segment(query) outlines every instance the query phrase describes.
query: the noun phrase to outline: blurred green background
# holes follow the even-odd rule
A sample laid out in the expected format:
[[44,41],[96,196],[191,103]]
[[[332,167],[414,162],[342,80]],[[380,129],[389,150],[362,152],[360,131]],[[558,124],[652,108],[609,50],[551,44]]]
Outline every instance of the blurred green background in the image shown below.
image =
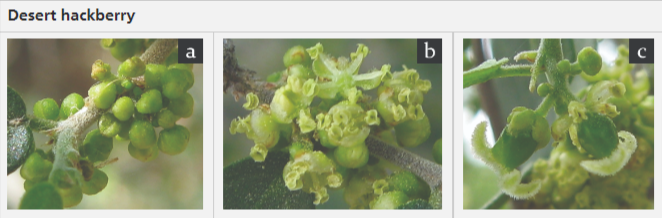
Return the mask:
[[[192,135],[187,148],[183,153],[173,156],[162,153],[153,161],[146,163],[140,162],[129,155],[127,148],[128,142],[114,141],[114,148],[109,158],[118,157],[119,161],[103,168],[109,178],[108,186],[98,194],[92,196],[84,195],[82,202],[73,208],[82,209],[202,209],[203,199],[203,134],[203,109],[202,64],[195,64],[193,70],[196,82],[189,91],[195,100],[194,113],[190,118],[180,119],[177,123],[188,128]],[[44,98],[52,98],[59,104],[69,94],[74,92],[86,97],[88,89],[96,82],[90,77],[91,67],[95,60],[100,59],[111,65],[112,71],[116,72],[120,62],[111,56],[110,51],[102,49],[99,39],[9,39],[7,44],[8,48],[7,75],[9,85],[20,93],[26,103],[28,113],[32,113],[32,108],[35,102]],[[24,192],[23,181],[19,174],[20,169],[8,176],[7,193],[8,209],[16,209]],[[48,138],[42,134],[35,133],[36,147],[48,150],[51,146],[45,145]],[[97,128],[95,124],[90,130]]]
[[[487,140],[492,146],[499,132],[493,133],[492,129],[502,129],[505,123],[497,124],[499,127],[493,127],[490,118],[486,115],[488,110],[497,113],[504,122],[514,107],[523,106],[530,108],[536,108],[543,99],[538,95],[528,91],[530,77],[511,77],[490,80],[492,89],[481,92],[476,85],[463,89],[463,118],[464,122],[463,129],[464,152],[463,165],[463,208],[468,209],[476,209],[480,208],[499,192],[496,174],[481,161],[476,159],[471,149],[471,137],[476,126],[479,122],[488,121]],[[469,42],[478,40],[483,49],[481,51],[485,59],[499,59],[506,57],[511,60],[506,64],[519,64],[526,63],[526,61],[514,62],[513,57],[520,52],[538,49],[540,39],[472,39]],[[617,56],[619,45],[629,46],[629,39],[562,39],[564,57],[572,62],[576,60],[577,53],[583,48],[588,46],[592,47],[598,51],[606,65],[612,65]],[[535,152],[520,168],[531,164],[540,158],[548,158],[551,151],[551,145]],[[572,81],[569,88],[575,93],[588,85],[578,74]],[[472,67],[477,66],[475,50],[470,47],[464,51],[464,55],[470,58]],[[647,68],[649,73],[650,81],[654,81],[652,77],[652,64],[636,64],[633,73],[643,68]],[[494,96],[496,104],[487,105],[481,104],[481,99],[489,95]],[[550,125],[556,118],[555,113],[549,112],[547,118]],[[546,82],[546,76],[539,76],[537,83]],[[504,208],[512,208],[514,204],[505,204]]]
[[[383,64],[390,64],[392,72],[401,71],[404,65],[408,68],[418,70],[421,79],[431,80],[432,88],[424,97],[423,109],[430,120],[431,128],[431,135],[427,141],[415,148],[407,149],[429,160],[433,160],[431,151],[435,141],[441,137],[442,125],[442,80],[442,64],[417,64],[416,49],[416,39],[232,39],[235,46],[235,54],[241,67],[256,71],[258,76],[264,79],[272,73],[284,70],[283,55],[289,48],[298,45],[308,48],[319,42],[324,46],[324,52],[335,57],[343,56],[348,57],[351,52],[355,52],[359,43],[364,44],[372,51],[364,60],[358,73],[365,73],[372,69],[380,69]],[[233,96],[226,93],[223,98],[224,103],[223,144],[223,159],[224,167],[238,160],[247,157],[254,143],[243,134],[232,135],[229,131],[231,121],[239,116],[244,117],[250,113],[241,106],[246,101],[242,98],[236,103]],[[343,200],[342,191],[329,190],[330,200],[316,207],[323,209],[331,209],[336,208],[347,209],[348,205]],[[363,93],[371,96],[376,97],[376,89]]]

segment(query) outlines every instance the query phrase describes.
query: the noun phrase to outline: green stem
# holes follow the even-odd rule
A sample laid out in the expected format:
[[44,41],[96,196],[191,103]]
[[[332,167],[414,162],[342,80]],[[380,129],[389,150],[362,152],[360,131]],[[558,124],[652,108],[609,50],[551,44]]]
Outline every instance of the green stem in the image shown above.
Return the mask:
[[29,118],[29,124],[30,128],[34,131],[42,132],[43,133],[48,132],[54,129],[58,124],[58,122],[56,121],[45,119],[34,117],[30,115]]
[[550,95],[549,95],[545,97],[538,107],[534,112],[539,115],[545,117],[551,108],[554,104],[553,97]]
[[511,65],[509,66],[502,66],[495,71],[487,70],[480,70],[474,71],[470,70],[466,72],[463,76],[463,89],[473,85],[485,82],[489,80],[497,78],[516,77],[522,77],[531,76],[531,65]]
[[552,90],[549,95],[554,97],[554,101],[555,111],[558,115],[567,114],[567,107],[569,102],[578,100],[577,99],[568,88],[568,75],[560,72],[556,64],[563,59],[563,55],[561,43],[561,40],[557,39],[542,39],[540,46],[538,56],[534,65],[534,76],[535,76],[544,72],[548,81],[552,87]]

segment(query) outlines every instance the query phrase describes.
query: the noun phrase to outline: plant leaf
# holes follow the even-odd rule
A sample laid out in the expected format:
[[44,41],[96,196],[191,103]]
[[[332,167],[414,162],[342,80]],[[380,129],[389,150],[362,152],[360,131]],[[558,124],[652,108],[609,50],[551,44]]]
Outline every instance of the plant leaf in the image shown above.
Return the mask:
[[20,95],[12,88],[8,86],[7,89],[7,103],[8,109],[7,113],[8,117],[8,121],[11,121],[12,119],[24,117],[26,113],[26,107],[24,102]]
[[19,125],[15,126],[11,125],[8,125],[7,132],[7,171],[8,175],[15,171],[17,169],[26,161],[29,156],[35,149],[35,144],[32,132],[30,128],[26,125]]
[[250,157],[243,159],[224,168],[223,173],[224,194],[223,199],[224,209],[314,209],[314,194],[305,193],[301,190],[291,191],[286,187],[282,177],[284,165],[289,161],[289,153],[278,151],[270,151],[264,162],[256,162]]

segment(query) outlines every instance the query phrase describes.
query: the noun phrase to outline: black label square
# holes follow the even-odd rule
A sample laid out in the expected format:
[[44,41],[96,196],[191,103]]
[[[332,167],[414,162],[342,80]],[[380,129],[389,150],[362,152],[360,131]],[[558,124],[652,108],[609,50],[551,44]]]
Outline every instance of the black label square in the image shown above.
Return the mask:
[[178,39],[178,63],[203,63],[203,39]]
[[417,64],[442,64],[442,39],[417,39]]
[[650,64],[654,63],[654,39],[629,39],[629,63],[650,63]]

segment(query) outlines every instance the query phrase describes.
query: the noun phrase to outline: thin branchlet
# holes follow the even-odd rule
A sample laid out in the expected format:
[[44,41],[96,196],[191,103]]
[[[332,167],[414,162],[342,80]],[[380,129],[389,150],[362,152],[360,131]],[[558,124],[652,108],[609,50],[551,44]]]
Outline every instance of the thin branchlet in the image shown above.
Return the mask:
[[224,47],[223,55],[224,59],[223,68],[223,79],[224,83],[223,86],[224,93],[228,93],[228,90],[234,96],[237,101],[242,97],[249,93],[253,93],[257,95],[262,103],[270,104],[275,92],[276,84],[262,81],[259,77],[256,76],[256,72],[252,70],[243,68],[238,63],[238,61],[235,55],[235,47],[232,41],[228,39],[224,39],[223,43]]
[[178,39],[159,39],[154,41],[152,45],[141,55],[140,59],[146,64],[159,64],[164,62],[168,56],[178,44]]

